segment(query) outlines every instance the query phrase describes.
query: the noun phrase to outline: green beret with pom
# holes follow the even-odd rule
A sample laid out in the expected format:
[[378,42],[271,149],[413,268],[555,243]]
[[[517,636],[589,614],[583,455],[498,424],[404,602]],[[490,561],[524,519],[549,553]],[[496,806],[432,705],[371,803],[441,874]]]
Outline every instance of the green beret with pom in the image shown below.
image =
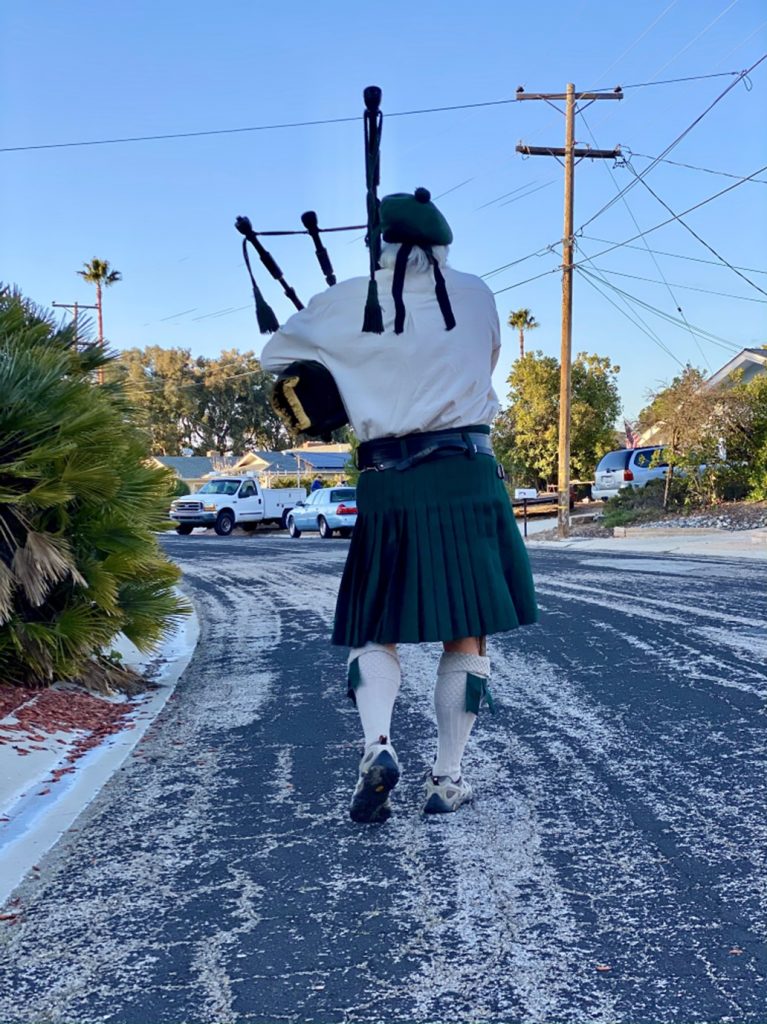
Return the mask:
[[414,194],[404,193],[393,194],[382,198],[380,206],[380,224],[383,240],[390,243],[402,243],[421,246],[450,245],[453,240],[453,235],[449,225],[442,213],[431,201],[431,195],[426,188],[417,188]]

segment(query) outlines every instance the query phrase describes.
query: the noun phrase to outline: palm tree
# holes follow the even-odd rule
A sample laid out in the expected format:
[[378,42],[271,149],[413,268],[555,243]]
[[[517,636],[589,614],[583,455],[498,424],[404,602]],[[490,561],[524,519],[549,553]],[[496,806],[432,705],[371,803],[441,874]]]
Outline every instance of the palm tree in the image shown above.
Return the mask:
[[76,272],[86,281],[96,285],[97,297],[98,333],[98,343],[103,348],[104,341],[102,307],[102,287],[108,287],[121,280],[121,272],[112,270],[108,261],[93,258],[89,263],[83,263],[84,269]]
[[170,483],[165,472],[149,467],[145,437],[131,423],[131,410],[120,384],[92,387],[93,373],[110,360],[97,345],[77,348],[73,325],[57,326],[52,317],[9,289],[0,287],[0,498],[0,681],[32,686],[106,672],[101,654],[120,630],[142,649],[150,649],[186,610],[173,589],[180,571],[163,556],[155,534],[166,525]]
[[523,308],[511,312],[508,318],[508,325],[519,330],[520,352],[520,358],[524,358],[524,341],[525,331],[535,329],[540,326],[528,308]]

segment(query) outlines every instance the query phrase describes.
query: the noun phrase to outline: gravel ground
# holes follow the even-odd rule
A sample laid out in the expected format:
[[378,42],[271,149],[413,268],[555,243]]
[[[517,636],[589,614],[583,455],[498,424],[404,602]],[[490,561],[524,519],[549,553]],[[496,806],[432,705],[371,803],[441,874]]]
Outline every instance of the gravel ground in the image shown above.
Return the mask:
[[767,527],[767,502],[732,502],[687,515],[670,515],[648,522],[635,524],[644,528],[650,529],[662,527],[698,528],[705,527],[717,528],[732,531],[748,530]]
[[[649,530],[661,528],[715,528],[730,531],[739,531],[763,528],[767,528],[767,502],[732,502],[694,513],[683,515],[676,514],[661,516],[652,520],[638,521],[629,525]],[[577,538],[609,538],[613,536],[613,529],[606,527],[599,522],[590,522],[571,526],[571,536]],[[556,528],[535,533],[535,541],[554,541],[558,539]]]

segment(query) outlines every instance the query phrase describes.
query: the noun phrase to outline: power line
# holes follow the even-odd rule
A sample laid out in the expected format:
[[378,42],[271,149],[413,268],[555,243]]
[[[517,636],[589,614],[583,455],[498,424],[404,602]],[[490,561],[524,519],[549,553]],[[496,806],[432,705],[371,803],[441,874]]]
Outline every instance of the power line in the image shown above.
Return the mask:
[[[681,219],[683,215],[677,215],[665,201],[644,181],[638,178],[641,183],[660,204],[673,215],[674,218],[708,250],[720,260],[721,262],[763,295],[767,296],[767,291],[759,286],[739,270],[738,270],[688,225]],[[630,170],[636,175],[636,172],[629,161],[627,164]],[[737,182],[740,184],[744,182]]]
[[520,200],[528,198],[537,192],[555,183],[555,179],[553,179],[540,185],[523,194],[499,203],[499,206],[504,207],[512,204]]
[[647,336],[663,351],[676,361],[680,366],[684,365],[668,346],[663,343],[655,332],[636,314],[636,319],[628,312],[620,306],[608,295],[600,289],[594,280],[592,280],[592,275],[582,272],[582,278],[619,312],[643,333]]
[[[653,161],[665,163],[675,166],[739,180],[743,180],[743,176],[731,173],[681,162],[654,157],[644,154],[636,153],[626,146],[622,147],[623,152],[628,153],[630,157],[637,157]],[[751,178],[752,181],[767,184],[767,179],[757,179]]]
[[709,31],[731,8],[735,6],[738,0],[730,0],[727,6],[700,31],[667,61],[657,73],[670,66],[674,61],[691,47],[699,39]]
[[631,190],[641,178],[645,176],[681,142],[722,99],[741,81],[757,67],[767,59],[767,54],[764,54],[747,69],[738,73],[737,77],[708,105],[703,112],[699,115],[664,149],[660,156],[654,159],[641,173],[638,177],[632,181],[617,195],[613,197],[578,228],[579,232],[600,216],[615,204],[621,196]]
[[598,77],[603,78],[618,65],[656,26],[677,4],[679,0],[671,0],[661,13],[655,17],[652,21],[612,62],[604,71],[600,72]]
[[557,273],[561,270],[561,266],[558,266],[542,273],[518,282],[495,291],[493,291],[493,296],[498,295],[512,289],[547,276],[553,273]]
[[[18,152],[111,145],[258,132],[351,123],[359,121],[359,115],[351,116],[276,123],[261,125],[135,136],[115,137],[103,139],[70,141],[64,142],[0,147],[0,153]],[[497,100],[415,109],[388,113],[386,118],[393,118],[500,106],[518,103],[518,96]],[[748,72],[731,71],[709,75],[693,76],[656,82],[634,83],[623,88],[638,88],[656,85],[666,85],[710,77],[743,76]]]
[[[668,314],[649,303],[603,279],[599,278],[604,285],[610,289],[669,323],[684,329],[692,328],[701,338],[726,349],[739,351],[742,346],[738,346],[732,342],[696,326],[682,321]],[[582,274],[588,275],[591,271],[583,266],[578,267]]]
[[491,200],[484,203],[475,209],[474,212],[477,212],[490,206],[497,202],[507,198],[513,196],[538,183],[539,179],[535,179],[531,182],[526,183],[498,196]]
[[[677,138],[671,145],[666,148],[641,175],[645,175],[671,150],[726,94],[741,79],[767,58],[766,53],[746,71],[738,73],[738,78],[707,107]],[[684,216],[722,196],[767,170],[767,164],[750,175],[741,178],[718,192],[685,210],[679,216]],[[611,243],[608,248],[597,253],[592,259],[596,259],[617,248],[627,246],[677,219],[676,215],[619,243]],[[535,256],[545,254],[561,243],[558,240],[550,245],[538,249],[523,257],[490,271],[480,276],[487,278],[519,264]],[[581,236],[584,228],[609,207],[619,200],[637,181],[636,177],[629,185],[615,196],[577,230],[576,235]],[[547,275],[541,274],[509,286],[493,293],[497,294]],[[587,260],[574,263],[576,267]]]
[[[607,247],[587,259],[576,261],[572,266],[579,267],[621,247],[640,248],[629,244],[673,222],[677,217],[673,216],[619,243],[609,243]],[[717,199],[767,170],[766,164],[751,175],[740,180],[686,209],[678,216],[684,216],[697,209]],[[480,275],[483,279],[493,276],[530,259],[535,256],[542,256],[553,251],[562,241],[556,241],[550,245],[542,247],[520,258]],[[502,292],[540,278],[560,268],[554,269],[516,283],[493,293],[498,295]],[[576,234],[581,235],[580,229]]]
[[[687,285],[679,283],[672,283],[673,287],[744,301],[767,304],[767,299],[761,299],[753,297],[736,295],[731,293],[726,293],[705,288]],[[660,280],[604,268],[593,267],[594,270],[598,270],[602,273],[638,280],[650,283],[668,285],[669,283],[664,279]]]
[[[642,246],[637,246],[626,243],[615,243],[611,240],[600,238],[595,236],[581,235],[580,237],[590,241],[594,241],[603,244],[631,249],[639,251],[649,251],[655,254],[721,268],[722,264],[718,261],[705,259],[700,257],[696,257],[654,249],[647,250]],[[738,269],[754,273],[767,274],[767,270],[763,269],[739,266]]]
[[526,261],[535,256],[543,256],[550,252],[553,253],[555,246],[562,243],[554,243],[554,245],[541,248],[534,251],[525,256],[510,262],[483,274],[478,276],[484,279],[494,276],[494,275]]
[[741,73],[737,71],[724,72],[682,77],[673,79],[661,80],[657,80],[641,83],[635,83],[623,86],[624,91],[631,88],[641,88],[655,86],[681,83],[722,77],[735,76]]
[[[727,187],[686,209],[681,214],[672,216],[637,235],[631,237],[623,242],[614,244],[596,254],[592,259],[596,259],[605,254],[647,235],[705,205],[733,190],[757,175],[767,171],[767,165],[761,167],[751,175]],[[581,228],[575,233],[580,236]],[[574,266],[578,267],[577,261]]]
[[[675,309],[683,318],[686,323],[686,317],[683,310],[663,272],[661,267],[655,255],[651,253],[648,241],[644,237],[642,240],[671,299]],[[604,164],[610,178],[637,230],[641,231],[640,226],[625,196],[621,191],[615,176],[609,166]],[[688,327],[691,338],[698,349],[703,360],[709,365],[698,340],[692,330]],[[582,114],[582,119],[585,124],[595,146],[599,145],[586,118]]]

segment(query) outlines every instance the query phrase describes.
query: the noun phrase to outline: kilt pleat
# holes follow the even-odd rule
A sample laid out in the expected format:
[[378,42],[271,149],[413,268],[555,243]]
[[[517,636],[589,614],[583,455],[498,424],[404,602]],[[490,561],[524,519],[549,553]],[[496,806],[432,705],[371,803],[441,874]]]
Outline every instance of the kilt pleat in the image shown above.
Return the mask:
[[488,457],[459,455],[417,465],[407,470],[365,471],[357,483],[358,515],[338,595],[332,643],[356,648],[370,641],[381,643],[410,643],[443,641],[502,632],[538,621],[538,612],[527,552],[515,520],[505,486],[497,474],[495,461]]

